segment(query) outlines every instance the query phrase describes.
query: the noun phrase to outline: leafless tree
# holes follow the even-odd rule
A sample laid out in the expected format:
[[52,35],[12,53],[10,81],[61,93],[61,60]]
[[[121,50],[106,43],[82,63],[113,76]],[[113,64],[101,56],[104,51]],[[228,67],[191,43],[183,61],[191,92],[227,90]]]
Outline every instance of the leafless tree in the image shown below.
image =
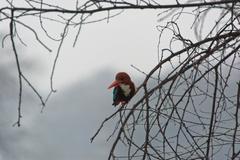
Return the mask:
[[[133,9],[158,10],[160,24],[157,28],[159,32],[158,55],[158,63],[148,74],[133,66],[136,70],[145,76],[142,84],[138,86],[136,95],[129,104],[121,107],[103,121],[96,133],[91,139],[92,142],[99,133],[106,122],[111,121],[116,121],[116,125],[109,137],[112,141],[108,159],[207,159],[240,159],[240,132],[239,128],[240,88],[240,55],[239,51],[240,45],[239,39],[240,17],[240,0],[194,0],[182,1],[178,0],[166,2],[159,0],[88,0],[82,2],[76,0],[75,8],[69,8],[55,5],[45,0],[23,0],[19,3],[8,0],[4,0],[5,6],[0,7],[0,23],[9,23],[9,33],[2,40],[2,46],[9,37],[11,42],[18,72],[19,88],[18,119],[16,124],[20,127],[22,92],[22,86],[24,82],[28,84],[44,106],[50,96],[55,90],[53,84],[54,71],[62,45],[70,29],[78,28],[72,46],[76,45],[82,25],[110,19],[127,10]],[[44,99],[22,72],[18,56],[18,50],[15,44],[17,40],[25,44],[18,30],[19,26],[26,28],[35,36],[35,40],[48,51],[52,51],[44,41],[46,39],[58,43],[57,53],[54,61],[50,78],[51,88],[48,98]],[[61,34],[53,36],[44,24],[48,21],[63,25]],[[32,17],[40,22],[38,28],[34,28],[23,20],[27,17]],[[189,18],[192,22],[189,27],[184,18]],[[162,43],[168,41],[168,46],[162,46]],[[189,36],[190,31],[194,31],[194,36]],[[166,40],[166,34],[172,38]]]

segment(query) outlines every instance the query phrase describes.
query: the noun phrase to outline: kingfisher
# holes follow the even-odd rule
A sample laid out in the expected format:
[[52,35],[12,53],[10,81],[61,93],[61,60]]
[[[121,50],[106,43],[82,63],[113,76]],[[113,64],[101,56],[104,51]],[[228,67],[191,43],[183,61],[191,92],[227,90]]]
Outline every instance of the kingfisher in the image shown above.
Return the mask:
[[115,79],[108,88],[109,89],[110,89],[114,87],[113,92],[113,106],[117,106],[120,102],[123,105],[128,103],[133,96],[134,96],[135,92],[135,86],[130,77],[127,73],[123,72],[118,72],[115,77]]

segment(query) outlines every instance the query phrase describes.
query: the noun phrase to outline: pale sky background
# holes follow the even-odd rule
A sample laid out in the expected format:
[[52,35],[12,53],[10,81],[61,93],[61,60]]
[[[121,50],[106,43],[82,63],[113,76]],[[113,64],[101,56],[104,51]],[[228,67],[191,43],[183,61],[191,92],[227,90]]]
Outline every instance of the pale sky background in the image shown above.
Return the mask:
[[[158,32],[156,28],[157,22],[157,11],[126,11],[119,16],[112,19],[107,23],[107,21],[85,25],[83,26],[78,43],[75,48],[72,47],[74,34],[64,43],[58,62],[54,79],[54,85],[58,92],[52,96],[43,113],[40,113],[41,109],[40,103],[28,87],[24,87],[23,111],[22,126],[19,128],[11,126],[17,119],[17,96],[18,88],[17,83],[16,70],[10,44],[6,40],[5,47],[0,49],[1,58],[0,61],[0,84],[1,91],[0,97],[1,101],[0,124],[0,160],[77,160],[81,159],[86,160],[103,160],[107,158],[111,144],[111,142],[105,142],[113,129],[111,125],[104,127],[102,131],[91,145],[90,139],[94,134],[101,122],[108,115],[114,112],[117,109],[111,106],[112,100],[112,92],[106,88],[114,78],[114,74],[119,71],[125,71],[131,74],[134,81],[138,84],[145,77],[130,66],[132,64],[146,72],[150,71],[157,62],[157,52]],[[23,40],[29,45],[26,48],[18,43],[18,48],[23,66],[23,72],[43,95],[46,96],[49,86],[50,71],[54,58],[54,53],[49,53],[34,42],[34,37],[28,32],[20,27],[18,33],[22,33]],[[4,34],[8,32],[7,23],[0,23],[0,31]],[[51,29],[56,29],[59,27],[53,25]]]
[[[84,25],[81,32],[77,45],[73,48],[72,46],[75,35],[74,33],[68,36],[62,48],[55,73],[55,84],[56,88],[64,86],[80,80],[92,75],[101,70],[106,68],[111,69],[116,72],[120,70],[125,71],[136,76],[140,74],[129,65],[133,64],[146,72],[150,71],[157,62],[157,46],[159,33],[156,28],[157,22],[157,11],[126,11],[119,16],[112,19],[107,24],[107,21]],[[30,45],[27,47],[22,49],[24,54],[22,56],[27,59],[30,57],[33,59],[37,57],[39,63],[36,67],[40,67],[41,69],[41,77],[38,77],[40,74],[37,73],[34,77],[42,78],[44,73],[49,77],[50,70],[55,56],[54,52],[50,53],[39,45],[31,42],[35,39],[31,36],[25,38]],[[44,83],[41,81],[39,85],[49,83],[49,79],[45,78]],[[50,27],[56,27],[55,25]],[[52,45],[47,43],[48,45]],[[56,45],[55,48],[56,53]]]
[[[41,109],[40,103],[31,90],[27,87],[24,88],[22,127],[18,128],[11,125],[17,120],[17,96],[18,92],[16,68],[12,51],[8,40],[5,44],[5,48],[0,48],[0,130],[0,160],[106,160],[112,142],[106,142],[106,140],[113,130],[111,123],[105,126],[102,131],[91,145],[90,140],[102,121],[107,116],[114,112],[116,108],[112,107],[112,92],[106,88],[114,78],[114,74],[119,71],[125,71],[129,73],[137,86],[145,77],[130,66],[133,65],[147,73],[158,63],[158,49],[157,47],[159,35],[156,26],[160,24],[165,25],[163,21],[158,21],[159,17],[156,15],[161,11],[153,10],[126,11],[109,21],[105,21],[84,25],[77,44],[74,49],[72,46],[76,31],[70,32],[62,48],[55,71],[54,82],[54,88],[58,90],[50,99],[43,113],[40,113]],[[53,48],[54,52],[50,53],[36,43],[33,35],[19,26],[18,30],[27,46],[25,47],[18,43],[18,49],[24,73],[36,87],[42,95],[46,96],[49,90],[49,81],[51,69],[56,51],[56,45],[45,39],[42,40],[49,46]],[[180,27],[185,27],[182,34],[192,37],[194,32],[189,32],[192,20],[188,14],[182,14],[184,23],[180,23]],[[0,23],[0,36],[5,35],[8,31],[8,22]],[[48,30],[60,32],[62,28],[55,24],[48,23]],[[25,19],[27,23],[39,28],[39,20],[35,21],[31,19]],[[167,44],[169,37],[165,34],[166,41],[160,42],[163,46]],[[70,3],[60,4],[65,5],[71,7]],[[177,50],[179,46],[175,46]]]

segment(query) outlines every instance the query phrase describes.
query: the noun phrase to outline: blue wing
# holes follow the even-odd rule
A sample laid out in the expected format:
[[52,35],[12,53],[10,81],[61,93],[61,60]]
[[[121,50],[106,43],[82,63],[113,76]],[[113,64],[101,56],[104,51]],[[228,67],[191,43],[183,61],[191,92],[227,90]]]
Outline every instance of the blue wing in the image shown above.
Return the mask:
[[116,86],[113,90],[113,101],[115,102],[119,93],[119,88],[117,87]]

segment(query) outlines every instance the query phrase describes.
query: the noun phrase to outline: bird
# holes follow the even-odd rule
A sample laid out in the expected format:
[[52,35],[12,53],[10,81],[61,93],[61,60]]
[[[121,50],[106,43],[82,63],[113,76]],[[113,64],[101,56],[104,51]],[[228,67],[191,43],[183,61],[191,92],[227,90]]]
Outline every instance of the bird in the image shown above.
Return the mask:
[[122,105],[127,104],[134,95],[135,93],[135,86],[130,77],[126,72],[118,72],[115,77],[115,80],[110,84],[111,85],[107,88],[110,89],[114,87],[113,92],[113,101],[112,105],[115,106],[119,105],[121,103]]

